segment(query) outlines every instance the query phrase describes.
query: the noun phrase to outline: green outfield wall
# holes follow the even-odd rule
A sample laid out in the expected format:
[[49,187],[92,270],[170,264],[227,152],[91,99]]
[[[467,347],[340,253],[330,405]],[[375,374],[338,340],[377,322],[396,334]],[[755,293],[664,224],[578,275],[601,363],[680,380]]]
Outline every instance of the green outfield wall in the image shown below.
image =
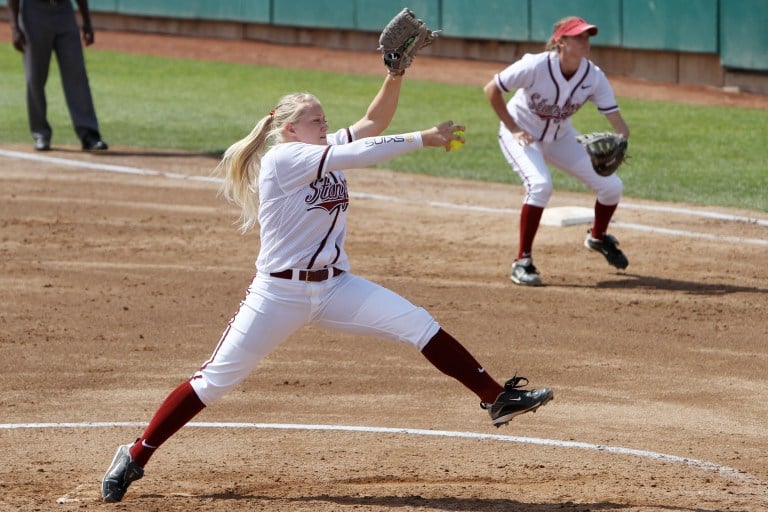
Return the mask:
[[[443,42],[428,50],[434,55],[507,61],[518,58],[522,52],[540,50],[550,34],[555,20],[568,15],[579,15],[599,26],[600,32],[592,41],[605,71],[654,80],[703,83],[722,86],[738,74],[767,82],[764,92],[768,93],[768,0],[490,0],[471,2],[464,0],[378,0],[374,2],[361,0],[89,0],[95,23],[100,29],[133,30],[206,36],[268,40],[284,44],[305,44],[354,49],[370,46],[370,32],[377,33],[396,11],[407,5],[431,26],[444,30]],[[0,0],[0,6],[7,6],[7,0]]]

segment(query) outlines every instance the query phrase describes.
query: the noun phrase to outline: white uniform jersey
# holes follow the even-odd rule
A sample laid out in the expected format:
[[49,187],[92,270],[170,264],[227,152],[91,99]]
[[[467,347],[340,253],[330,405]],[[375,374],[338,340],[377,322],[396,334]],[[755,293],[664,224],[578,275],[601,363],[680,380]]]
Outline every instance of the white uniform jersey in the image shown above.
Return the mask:
[[619,110],[614,93],[603,71],[588,59],[582,58],[577,72],[569,79],[563,77],[557,52],[550,51],[536,54],[527,54],[494,76],[497,86],[504,92],[516,91],[507,104],[507,108],[515,123],[523,130],[539,141],[548,142],[556,140],[566,134],[571,126],[570,117],[582,107],[588,100],[593,102],[602,114],[610,114]]
[[324,162],[332,144],[351,142],[350,130],[341,130],[328,136],[329,145],[325,146],[297,143],[284,143],[275,145],[263,157],[259,177],[259,196],[260,200],[258,218],[260,229],[261,246],[256,265],[260,272],[270,273],[292,268],[307,269],[317,269],[332,265],[342,270],[349,270],[349,262],[344,247],[346,232],[346,219],[349,202],[347,185],[343,171],[324,172]]
[[355,141],[351,129],[343,129],[327,136],[328,146],[295,142],[275,144],[263,157],[258,181],[259,195],[259,218],[261,246],[256,265],[260,273],[270,273],[293,269],[319,269],[332,266],[345,271],[349,270],[349,260],[344,248],[349,201],[347,183],[342,169],[367,166],[390,158],[422,146],[421,135],[416,133],[368,138]]

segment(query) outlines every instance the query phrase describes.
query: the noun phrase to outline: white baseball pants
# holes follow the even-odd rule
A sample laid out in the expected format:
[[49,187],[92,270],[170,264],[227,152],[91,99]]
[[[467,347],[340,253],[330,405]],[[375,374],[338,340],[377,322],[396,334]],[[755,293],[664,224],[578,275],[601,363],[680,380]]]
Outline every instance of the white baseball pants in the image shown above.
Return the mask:
[[421,350],[439,330],[439,325],[427,311],[386,288],[358,276],[346,272],[323,282],[303,282],[257,274],[248,289],[238,311],[230,321],[211,357],[192,377],[190,382],[201,401],[208,407],[247,376],[263,358],[298,329],[306,325],[311,325],[328,328],[343,332],[365,335],[408,343]]
[[510,165],[520,176],[527,193],[523,203],[543,208],[547,206],[553,190],[552,177],[547,162],[576,178],[595,192],[600,203],[606,205],[617,205],[621,199],[623,187],[622,181],[616,174],[606,177],[600,176],[594,171],[589,157],[583,146],[575,140],[576,132],[572,127],[564,136],[552,142],[535,142],[531,144],[523,145],[506,129],[502,128],[499,133],[499,142],[502,152]]

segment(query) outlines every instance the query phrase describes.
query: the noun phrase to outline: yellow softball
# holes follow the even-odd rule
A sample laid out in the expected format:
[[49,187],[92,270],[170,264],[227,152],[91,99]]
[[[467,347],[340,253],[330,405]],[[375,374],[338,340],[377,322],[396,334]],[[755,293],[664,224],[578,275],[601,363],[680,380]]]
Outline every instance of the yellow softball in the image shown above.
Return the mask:
[[[464,143],[458,140],[451,140],[450,143],[450,148],[453,152],[453,150],[457,150],[463,147]],[[463,138],[465,135],[464,131],[460,130],[457,130],[452,133]]]

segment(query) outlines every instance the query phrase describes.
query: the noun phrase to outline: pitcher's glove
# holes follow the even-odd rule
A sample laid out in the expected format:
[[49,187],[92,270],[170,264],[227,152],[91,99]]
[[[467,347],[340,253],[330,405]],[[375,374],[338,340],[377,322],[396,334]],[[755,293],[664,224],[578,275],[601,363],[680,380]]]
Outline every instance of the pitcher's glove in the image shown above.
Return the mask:
[[628,141],[623,135],[607,132],[596,132],[577,136],[576,140],[584,146],[591,159],[592,165],[596,173],[601,176],[609,176],[615,172],[618,168],[627,158]]
[[430,45],[438,38],[440,31],[432,31],[428,29],[423,21],[417,18],[413,12],[406,7],[390,20],[380,35],[378,50],[382,52],[384,63],[388,69],[390,75],[396,76],[403,75],[405,71],[411,64],[417,52],[421,49]]

